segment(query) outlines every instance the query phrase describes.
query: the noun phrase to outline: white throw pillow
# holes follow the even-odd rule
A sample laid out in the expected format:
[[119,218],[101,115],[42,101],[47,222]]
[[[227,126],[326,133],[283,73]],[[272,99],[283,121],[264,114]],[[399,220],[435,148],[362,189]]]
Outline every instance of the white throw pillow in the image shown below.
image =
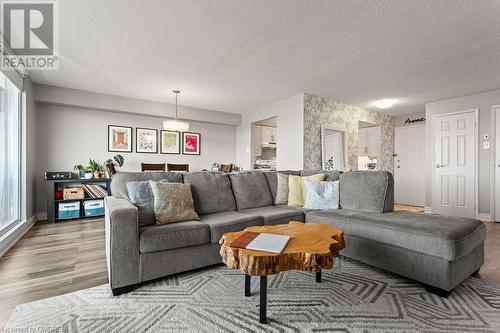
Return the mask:
[[305,201],[304,208],[311,209],[339,209],[339,181],[304,181],[305,191]]

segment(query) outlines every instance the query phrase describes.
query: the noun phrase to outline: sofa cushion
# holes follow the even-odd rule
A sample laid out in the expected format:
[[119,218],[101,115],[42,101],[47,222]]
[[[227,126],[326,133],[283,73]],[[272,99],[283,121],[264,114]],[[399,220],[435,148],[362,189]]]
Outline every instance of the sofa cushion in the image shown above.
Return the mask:
[[312,211],[306,213],[306,222],[324,223],[343,230],[346,235],[362,238],[396,246],[417,252],[453,261],[465,255],[484,241],[486,233],[484,224],[475,219],[450,217],[400,211],[391,213],[377,214],[352,210],[338,209],[340,210]]
[[269,189],[268,184],[263,172],[255,171],[257,172],[247,172],[231,174],[229,175],[231,182],[231,187],[233,191],[238,211],[244,209],[253,208],[272,205],[273,203],[271,193]]
[[208,225],[205,224],[198,221],[187,221],[178,223],[150,226],[140,228],[140,253],[161,251],[178,248],[205,244],[210,242],[210,231]]
[[262,226],[262,218],[259,216],[244,214],[232,211],[228,211],[201,216],[200,222],[208,226],[210,230],[210,241],[213,243],[218,243],[224,233],[240,231],[248,227],[255,226]]
[[[264,175],[266,178],[272,197],[272,201],[274,202],[276,201],[277,185],[277,173],[276,171],[263,171]],[[277,172],[281,173],[289,175],[300,175],[300,171],[288,170],[282,170],[284,171],[279,171]]]
[[263,217],[263,225],[269,225],[286,224],[290,221],[304,221],[304,215],[302,211],[291,209],[281,208],[277,206],[265,206],[267,207],[262,207],[243,210],[239,211],[241,213],[255,215]]
[[273,201],[275,205],[287,204],[288,202],[289,188],[289,175],[287,175],[283,173],[278,173],[276,174],[277,182],[277,186],[276,191],[275,200]]
[[304,207],[310,209],[339,209],[339,181],[304,181],[305,200]]
[[324,174],[325,176],[325,181],[338,181],[341,173],[340,171],[327,170],[321,171],[304,170],[300,172],[301,177],[302,176],[309,176],[319,174]]
[[196,220],[200,220],[198,215],[195,211],[191,189],[191,184],[149,181],[150,186],[154,196],[154,211],[156,222],[156,224],[166,224],[173,223]]
[[195,209],[199,215],[203,215],[220,212],[237,210],[229,179],[227,174],[215,172],[198,172],[196,173],[189,173],[183,174],[184,182],[191,184],[191,189],[193,194]]
[[128,182],[137,181],[150,181],[148,180],[158,181],[165,180],[169,182],[175,182],[182,183],[182,176],[180,173],[172,172],[119,172],[112,176],[112,180],[110,186],[111,191],[111,195],[118,198],[124,198],[130,200],[128,193],[127,184]]
[[280,208],[292,210],[297,211],[304,213],[305,213],[312,210],[312,209],[305,208],[302,206],[289,206],[286,204],[284,205],[275,205],[275,207]]
[[304,180],[322,181],[326,178],[324,174],[316,174],[318,175],[304,176],[297,176],[289,175],[289,188],[288,201],[288,205],[295,206],[304,206]]
[[128,194],[131,202],[137,207],[138,211],[138,221],[139,227],[155,224],[156,221],[154,213],[154,197],[152,192],[148,181],[133,181],[127,183]]
[[392,174],[386,171],[354,171],[340,174],[340,207],[343,209],[357,210],[366,212],[381,213],[390,212],[394,210],[394,182]]

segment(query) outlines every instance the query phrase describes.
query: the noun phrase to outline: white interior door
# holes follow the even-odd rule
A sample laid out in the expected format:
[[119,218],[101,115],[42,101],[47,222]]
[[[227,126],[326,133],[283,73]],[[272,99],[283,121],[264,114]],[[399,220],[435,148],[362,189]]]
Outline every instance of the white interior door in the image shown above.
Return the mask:
[[434,174],[433,209],[434,213],[443,215],[469,217],[475,217],[475,131],[475,112],[463,113],[445,116],[435,117],[433,122],[434,142]]
[[394,170],[395,186],[395,203],[419,206],[424,206],[425,202],[425,174],[422,170],[422,166],[425,161],[425,125],[417,125],[419,126],[395,127],[395,166]]
[[495,109],[495,192],[494,196],[495,200],[494,207],[494,221],[500,221],[500,107]]

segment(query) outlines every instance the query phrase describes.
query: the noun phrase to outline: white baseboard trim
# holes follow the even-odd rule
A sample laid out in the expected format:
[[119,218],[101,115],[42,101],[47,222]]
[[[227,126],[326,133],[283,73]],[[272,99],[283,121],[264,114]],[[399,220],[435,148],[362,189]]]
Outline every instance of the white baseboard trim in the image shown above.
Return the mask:
[[27,220],[19,223],[0,238],[0,257],[4,255],[37,221],[36,214]]
[[494,222],[491,214],[479,213],[478,213],[476,218],[479,220],[483,222]]
[[47,220],[47,212],[38,212],[36,213],[37,217],[37,221],[40,221]]
[[432,207],[430,206],[425,206],[424,209],[424,213],[428,214],[432,214]]

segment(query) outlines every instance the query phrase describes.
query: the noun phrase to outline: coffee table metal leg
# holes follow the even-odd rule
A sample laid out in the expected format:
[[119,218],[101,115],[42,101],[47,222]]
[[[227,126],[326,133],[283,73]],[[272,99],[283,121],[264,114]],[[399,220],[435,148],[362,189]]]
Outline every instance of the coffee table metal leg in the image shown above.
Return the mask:
[[267,313],[266,315],[267,309],[267,276],[261,276],[260,279],[260,323],[266,324],[267,322]]
[[245,275],[245,296],[247,297],[251,296],[251,291],[250,293],[251,287],[251,276],[246,274]]
[[319,283],[321,282],[321,271],[320,269],[317,273],[316,271],[316,282]]

